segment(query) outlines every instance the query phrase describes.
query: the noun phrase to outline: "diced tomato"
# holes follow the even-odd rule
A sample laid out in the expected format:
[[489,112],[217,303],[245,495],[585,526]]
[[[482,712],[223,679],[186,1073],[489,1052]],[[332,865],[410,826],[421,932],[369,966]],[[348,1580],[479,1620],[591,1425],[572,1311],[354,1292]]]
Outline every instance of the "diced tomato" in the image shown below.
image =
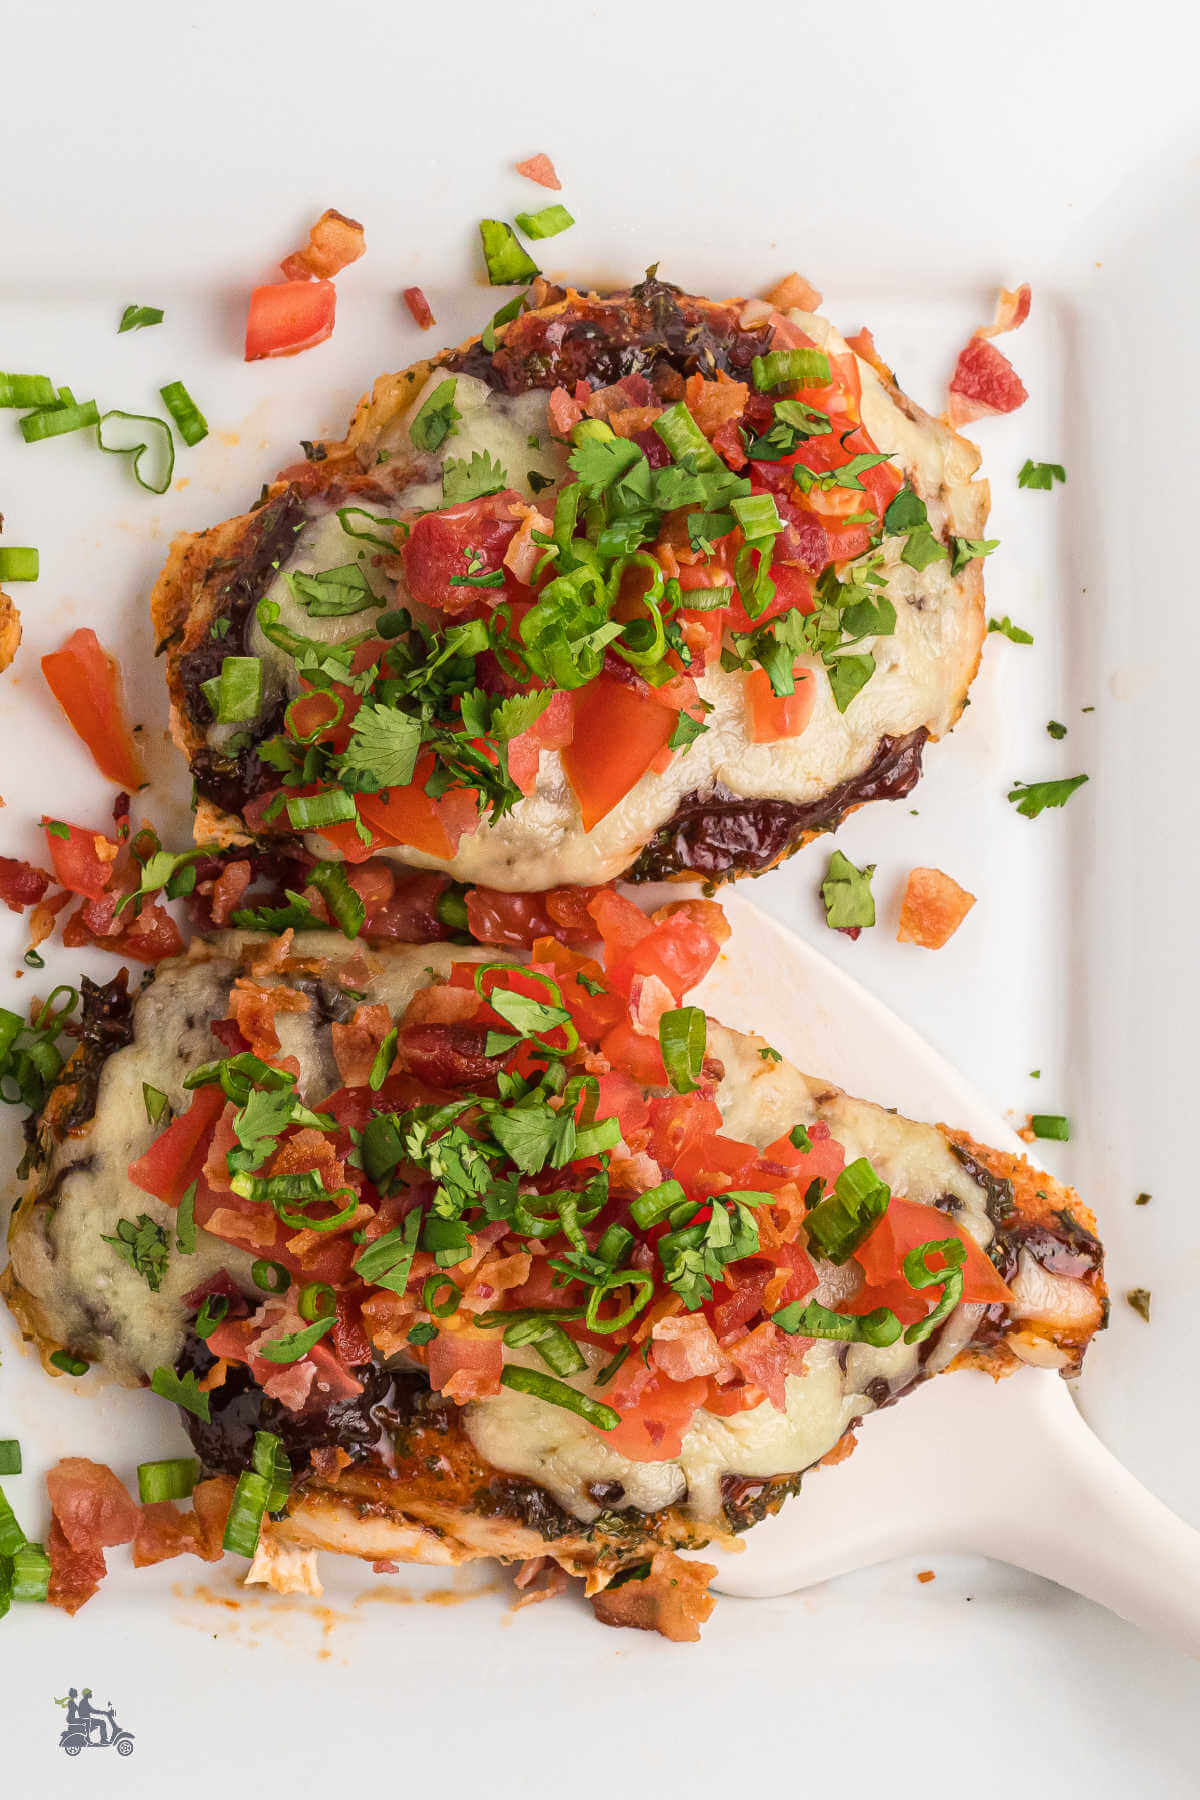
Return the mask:
[[704,926],[686,913],[676,911],[651,927],[650,931],[622,954],[607,953],[608,978],[613,988],[629,995],[635,975],[653,976],[664,982],[677,1002],[704,977],[717,958],[720,946]]
[[804,1151],[797,1148],[786,1133],[761,1152],[763,1162],[780,1164],[785,1168],[803,1191],[818,1177],[830,1188],[845,1165],[844,1149],[840,1142],[831,1136],[828,1125],[823,1121],[817,1121],[809,1130],[810,1150]]
[[436,321],[424,292],[418,285],[403,289],[403,297],[414,320],[420,329],[426,330],[432,327]]
[[626,1014],[624,999],[608,990],[601,965],[594,960],[577,954],[553,938],[538,938],[533,944],[533,961],[550,969],[561,990],[564,1005],[571,1015],[582,1037],[589,1042],[596,1042]]
[[226,1098],[219,1084],[213,1083],[197,1088],[188,1110],[174,1119],[142,1156],[129,1165],[128,1177],[137,1187],[168,1204],[177,1205],[190,1183],[199,1177],[205,1160],[209,1139],[226,1104]]
[[588,832],[617,805],[641,778],[675,731],[679,714],[655,704],[638,688],[604,674],[574,694],[574,737],[562,753],[564,769],[579,802],[584,828]]
[[52,879],[49,873],[27,862],[7,857],[0,857],[0,898],[11,911],[19,913],[28,907],[39,903],[44,897]]
[[[873,1290],[901,1278],[904,1257],[911,1249],[933,1240],[957,1238],[966,1246],[963,1297],[968,1302],[992,1304],[1011,1301],[1011,1291],[977,1241],[949,1215],[935,1207],[893,1197],[887,1211],[855,1255]],[[931,1290],[924,1290],[919,1317],[926,1311]]]
[[55,876],[59,883],[73,892],[100,901],[104,896],[118,848],[114,841],[86,828],[43,817],[48,848]]
[[672,1095],[652,1099],[649,1104],[651,1134],[649,1144],[650,1153],[663,1168],[673,1170],[680,1158],[690,1146],[721,1131],[721,1112],[714,1101],[694,1092],[686,1095]]
[[[494,607],[507,600],[531,600],[531,591],[503,566],[504,555],[519,526],[511,511],[520,498],[511,490],[425,514],[416,521],[401,551],[409,591],[413,599],[448,614],[466,613],[482,606]],[[454,579],[497,573],[503,574],[502,586],[454,585]]]
[[724,1191],[732,1186],[753,1187],[753,1182],[748,1178],[759,1155],[753,1146],[717,1133],[694,1140],[680,1153],[674,1165],[673,1173],[693,1195],[709,1195]]
[[704,1404],[709,1382],[702,1376],[677,1383],[654,1371],[634,1406],[624,1411],[620,1423],[614,1430],[601,1433],[604,1441],[621,1454],[635,1461],[659,1461],[679,1455],[684,1437],[698,1408]]
[[746,704],[749,716],[751,740],[755,742],[770,742],[799,736],[808,725],[815,705],[817,686],[813,670],[797,667],[795,671],[795,689],[791,695],[778,696],[774,693],[766,670],[758,667],[750,672],[745,685]]
[[653,926],[644,912],[625,896],[608,887],[595,894],[586,909],[595,922],[604,945],[606,963],[610,966],[622,954],[630,950],[653,931]]
[[636,1031],[630,1021],[623,1020],[604,1036],[601,1045],[602,1052],[614,1068],[631,1076],[644,1087],[664,1087],[668,1082],[658,1040]]
[[42,656],[41,665],[45,679],[75,732],[86,745],[101,773],[124,789],[133,791],[144,784],[145,778],[122,703],[119,669],[114,659],[105,652],[92,628],[82,627],[73,632],[58,651]]
[[552,190],[561,190],[561,184],[551,160],[545,153],[539,153],[515,165],[516,172],[536,183]]
[[381,795],[361,794],[358,798],[359,811],[364,820],[384,841],[417,849],[437,858],[448,859],[453,853],[453,847],[434,803],[423,790],[424,776],[405,787],[392,787],[385,798]]
[[528,730],[513,738],[508,745],[508,768],[513,779],[524,794],[530,794],[535,788],[542,750],[562,749],[571,742],[574,732],[574,710],[572,696],[564,691],[557,691],[543,712]]
[[302,279],[260,286],[254,289],[250,301],[245,338],[244,361],[296,354],[329,338],[334,326],[337,293],[331,281]]

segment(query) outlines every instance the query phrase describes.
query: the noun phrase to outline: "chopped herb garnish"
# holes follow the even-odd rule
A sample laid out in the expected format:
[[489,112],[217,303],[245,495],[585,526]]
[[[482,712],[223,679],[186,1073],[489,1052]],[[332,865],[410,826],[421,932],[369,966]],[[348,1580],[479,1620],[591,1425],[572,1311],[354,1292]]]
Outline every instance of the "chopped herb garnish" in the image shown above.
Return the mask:
[[989,618],[987,626],[988,633],[999,633],[1015,644],[1032,645],[1034,641],[1033,635],[1014,624],[1006,614],[1001,619]]
[[[556,203],[546,207],[535,213],[519,212],[515,215],[516,224],[525,236],[533,240],[540,240],[555,236],[575,224],[574,218],[564,206]],[[515,279],[526,279],[523,274]]]
[[1147,1323],[1151,1323],[1151,1291],[1145,1288],[1138,1287],[1127,1291],[1125,1297],[1130,1307]]
[[867,865],[861,869],[855,867],[841,851],[835,850],[832,854],[826,876],[821,885],[821,893],[829,926],[834,929],[856,931],[874,926],[876,917],[874,899],[869,885],[877,865]]
[[1065,483],[1067,479],[1065,468],[1061,465],[1053,463],[1040,463],[1027,459],[1018,475],[1018,487],[1024,489],[1050,490],[1055,482]]
[[956,576],[962,572],[972,560],[987,558],[999,547],[999,540],[981,540],[958,537],[952,537],[951,575]]
[[451,433],[462,417],[454,405],[457,383],[456,378],[451,377],[440,382],[424,402],[409,427],[410,440],[417,449],[429,452],[436,451]]
[[118,1222],[115,1234],[111,1236],[101,1234],[103,1241],[111,1245],[119,1257],[143,1277],[152,1291],[158,1292],[167,1266],[167,1238],[164,1228],[143,1212],[135,1223],[123,1218]]
[[443,503],[447,506],[458,504],[498,492],[509,485],[508,472],[486,451],[474,451],[469,459],[447,458],[443,464]]
[[139,305],[131,303],[124,308],[118,330],[118,334],[159,324],[163,321],[164,315],[163,309],[159,308]]
[[541,272],[519,243],[511,226],[500,220],[486,219],[480,222],[479,229],[489,283],[494,286],[516,284],[531,280]]
[[195,1370],[188,1370],[182,1379],[169,1367],[160,1364],[153,1372],[150,1385],[153,1392],[181,1407],[206,1423],[210,1420],[210,1402],[208,1393],[200,1390]]
[[1070,1141],[1070,1129],[1069,1120],[1064,1115],[1033,1114],[1030,1119],[1030,1126],[1036,1138],[1054,1141]]
[[703,1010],[695,1005],[663,1012],[659,1020],[659,1040],[663,1061],[671,1086],[680,1094],[691,1092],[697,1087],[704,1060],[707,1040],[707,1023]]
[[1019,813],[1028,818],[1036,818],[1046,808],[1058,808],[1064,806],[1073,793],[1089,779],[1085,773],[1074,777],[1045,781],[1029,784],[1018,781],[1008,793],[1008,799],[1016,805]]
[[1150,1193],[1146,1192],[1140,1192],[1135,1199],[1135,1205],[1140,1206],[1148,1205],[1151,1201],[1152,1197]]
[[1047,733],[1055,740],[1062,740],[1067,734],[1067,727],[1061,722],[1054,720],[1050,720],[1046,726]]

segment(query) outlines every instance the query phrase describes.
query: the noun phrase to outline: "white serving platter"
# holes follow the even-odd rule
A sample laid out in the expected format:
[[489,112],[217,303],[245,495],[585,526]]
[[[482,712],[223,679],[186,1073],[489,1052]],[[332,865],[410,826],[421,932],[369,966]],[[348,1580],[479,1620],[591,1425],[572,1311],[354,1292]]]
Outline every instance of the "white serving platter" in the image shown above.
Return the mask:
[[[145,811],[185,828],[186,788],[169,748],[144,599],[172,532],[240,510],[303,438],[337,431],[373,375],[477,329],[501,298],[476,285],[473,220],[540,203],[508,164],[541,148],[555,156],[578,227],[546,248],[547,273],[626,282],[654,259],[685,286],[752,292],[795,265],[825,289],[827,311],[847,330],[865,321],[915,397],[936,408],[958,344],[990,314],[995,286],[1031,279],[1035,312],[1008,347],[1032,395],[1020,414],[977,427],[994,496],[988,606],[1035,633],[1032,650],[991,639],[968,713],[909,801],[857,814],[838,839],[855,862],[876,862],[881,924],[854,945],[825,929],[816,893],[826,856],[819,844],[753,888],[753,901],[853,975],[961,1070],[972,1088],[931,1088],[878,1013],[822,998],[821,965],[804,957],[803,986],[755,960],[714,977],[725,1010],[850,1086],[918,1114],[996,1128],[1034,1108],[1071,1115],[1072,1144],[1039,1147],[1101,1214],[1114,1290],[1153,1288],[1151,1329],[1119,1302],[1082,1380],[1079,1403],[1108,1446],[1177,1511],[1200,1523],[1200,1464],[1190,1366],[1200,1255],[1190,1178],[1198,978],[1186,921],[1196,866],[1190,673],[1200,644],[1189,574],[1200,383],[1190,299],[1196,272],[1195,20],[1156,0],[1138,11],[1015,0],[996,21],[934,0],[899,10],[868,0],[848,15],[794,8],[520,7],[421,14],[348,0],[333,14],[312,4],[108,10],[54,1],[1,11],[7,67],[26,71],[6,95],[0,219],[0,367],[46,370],[107,405],[150,410],[162,381],[184,378],[214,427],[161,502],[140,493],[119,462],[72,441],[25,447],[0,414],[2,541],[41,547],[42,581],[22,591],[26,645],[0,686],[0,854],[34,854],[43,809],[101,824],[110,797],[43,689],[36,658],[86,622],[121,656],[155,776]],[[715,1794],[746,1778],[882,1781],[907,1800],[937,1776],[997,1797],[1031,1773],[1068,1791],[1115,1797],[1135,1778],[1169,1799],[1195,1793],[1195,1666],[1060,1588],[972,1556],[901,1560],[783,1600],[722,1600],[697,1649],[603,1631],[567,1602],[510,1616],[507,1592],[457,1605],[356,1602],[367,1581],[345,1573],[329,1582],[329,1617],[293,1600],[238,1597],[229,1570],[183,1561],[131,1578],[114,1552],[110,1584],[75,1621],[30,1609],[0,1626],[8,1769],[14,1793],[202,1793],[218,1780],[414,1779],[500,1793],[609,1793],[617,1780]],[[335,338],[296,361],[243,366],[238,351],[245,298],[327,203],[365,220],[369,255],[342,278]],[[91,1406],[38,1371],[0,1326],[0,1429],[23,1440],[31,1473],[7,1484],[23,1514],[36,1512],[39,1469],[68,1449],[104,1457],[126,1473],[175,1428],[116,1393]],[[936,956],[894,942],[899,891],[912,865],[941,866],[980,897],[955,941]],[[89,1683],[138,1736],[133,1758],[62,1757],[54,1696]],[[1091,779],[1064,813],[1020,820],[1003,798],[1011,779],[1083,772]],[[1065,490],[1018,493],[1015,473],[1027,455],[1068,465]],[[130,300],[164,306],[165,326],[118,339],[116,321]],[[440,323],[423,339],[397,300],[408,283],[423,284]],[[42,983],[106,963],[57,954]],[[392,1581],[409,1596],[448,1585],[418,1572]],[[19,971],[24,937],[12,918],[4,971]]]

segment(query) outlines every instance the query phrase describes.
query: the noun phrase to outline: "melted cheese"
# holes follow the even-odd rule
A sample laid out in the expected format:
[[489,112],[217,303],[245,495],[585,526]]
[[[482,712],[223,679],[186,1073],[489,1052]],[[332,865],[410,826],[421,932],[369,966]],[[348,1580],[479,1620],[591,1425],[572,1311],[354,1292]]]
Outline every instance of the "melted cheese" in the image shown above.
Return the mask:
[[[227,1268],[249,1291],[252,1256],[200,1230],[195,1253],[182,1256],[174,1246],[174,1211],[133,1187],[126,1170],[158,1134],[144,1114],[143,1081],[166,1092],[176,1113],[189,1103],[183,1077],[215,1052],[209,1024],[224,1015],[247,938],[231,932],[161,970],[134,1008],[134,1039],[103,1066],[94,1124],[59,1147],[42,1179],[46,1199],[25,1216],[12,1245],[15,1278],[34,1296],[59,1341],[105,1363],[124,1382],[135,1383],[179,1355],[190,1314],[183,1297],[219,1268]],[[537,1482],[574,1516],[590,1522],[602,1509],[591,1489],[598,1483],[620,1483],[623,1498],[607,1503],[651,1512],[684,1500],[702,1518],[717,1516],[726,1474],[760,1478],[800,1472],[835,1446],[850,1422],[874,1409],[871,1386],[882,1378],[891,1393],[905,1388],[918,1373],[918,1349],[901,1342],[886,1349],[818,1342],[807,1353],[802,1374],[787,1377],[785,1410],[766,1403],[726,1419],[699,1411],[677,1457],[655,1462],[631,1461],[572,1413],[510,1390],[464,1409],[465,1426],[481,1456],[496,1469]],[[824,1119],[850,1159],[865,1155],[894,1191],[931,1204],[952,1197],[957,1219],[986,1247],[993,1232],[982,1196],[937,1128],[914,1123],[758,1054],[765,1041],[709,1022],[708,1047],[726,1071],[716,1095],[726,1133],[761,1148],[795,1125]],[[348,948],[324,934],[299,935],[295,954],[329,959],[320,979],[336,988],[339,965],[355,959],[347,982],[399,1015],[430,970],[443,974],[455,960],[491,958],[496,952],[449,945],[400,946],[376,951]],[[300,1062],[300,1091],[311,1105],[338,1084],[328,1029],[311,1003],[307,1012],[276,1016],[283,1051]],[[147,1214],[167,1228],[171,1248],[165,1276],[157,1293],[104,1242],[121,1219]],[[819,1263],[816,1299],[833,1306],[854,1290],[858,1269]],[[957,1348],[969,1338],[978,1311],[960,1306],[942,1328],[941,1344]],[[593,1377],[607,1356],[586,1345],[589,1367],[573,1384],[602,1399]],[[1041,1291],[1026,1297],[1029,1314],[1045,1308]],[[512,1358],[540,1368],[535,1353],[515,1351]]]
[[[876,658],[876,672],[843,715],[818,661],[807,659],[816,673],[817,702],[810,722],[799,738],[755,744],[749,734],[742,673],[711,667],[697,684],[709,706],[708,729],[659,773],[647,773],[606,817],[586,833],[559,755],[544,752],[535,791],[496,824],[486,822],[463,838],[449,862],[409,849],[382,852],[403,863],[447,870],[459,879],[517,891],[602,882],[622,873],[687,794],[720,783],[736,795],[808,804],[868,768],[883,737],[899,738],[923,727],[936,737],[951,727],[979,651],[984,626],[975,595],[978,570],[952,578],[945,560],[918,572],[899,561],[903,540],[887,539],[882,566],[897,615],[895,634],[863,643]],[[419,458],[419,477],[397,493],[395,506],[433,508],[442,504],[441,473],[445,459],[487,450],[505,469],[511,485],[529,497],[528,470],[558,482],[565,471],[565,453],[548,436],[545,391],[501,395],[474,378],[458,375],[454,403],[462,417],[435,456]],[[978,458],[972,447],[942,425],[904,411],[871,368],[860,361],[864,422],[873,440],[892,456],[927,503],[933,527],[972,537],[982,536],[987,510],[987,484],[970,480]],[[334,643],[368,628],[372,613],[312,621],[290,596],[285,573],[312,573],[360,558],[385,604],[412,604],[401,582],[384,577],[361,542],[345,536],[334,513],[322,502],[267,596],[279,604],[281,622],[304,635]],[[265,701],[298,688],[295,666],[254,627],[250,649],[265,660]],[[379,442],[411,464],[410,423],[446,374],[436,370]],[[844,341],[823,318],[797,312],[790,315],[809,335],[835,353],[849,352]],[[218,748],[236,727],[213,727],[209,740]],[[328,857],[328,842],[313,836],[309,847]],[[548,510],[551,494],[538,500]]]

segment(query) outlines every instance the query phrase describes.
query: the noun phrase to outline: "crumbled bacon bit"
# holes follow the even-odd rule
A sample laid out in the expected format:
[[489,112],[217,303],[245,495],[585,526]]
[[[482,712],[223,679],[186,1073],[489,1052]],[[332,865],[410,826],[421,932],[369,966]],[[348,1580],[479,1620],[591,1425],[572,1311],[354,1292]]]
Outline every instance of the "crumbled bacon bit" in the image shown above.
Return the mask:
[[0,673],[10,665],[16,656],[21,642],[22,632],[19,611],[6,593],[0,589]]
[[392,1021],[389,1009],[383,1004],[359,1004],[347,1023],[334,1022],[331,1027],[332,1050],[344,1087],[360,1087],[366,1085],[376,1057],[391,1028]]
[[562,186],[551,159],[542,152],[530,158],[515,164],[516,172],[539,185],[554,190],[560,191]]
[[897,939],[931,949],[941,948],[955,932],[975,903],[975,897],[939,869],[918,867],[910,871],[902,904]]
[[551,392],[548,402],[548,415],[552,430],[563,438],[568,437],[572,428],[584,415],[583,405],[571,396],[563,386],[556,386]]
[[1031,289],[1029,284],[1022,284],[1017,290],[1000,290],[993,325],[978,330],[975,335],[984,338],[990,338],[1018,328],[1028,318],[1031,306]]
[[536,1557],[528,1559],[521,1564],[514,1579],[515,1586],[521,1591],[520,1596],[513,1604],[513,1611],[559,1596],[566,1591],[568,1584],[567,1572],[550,1557]]
[[959,355],[949,389],[949,402],[946,417],[950,425],[956,428],[986,415],[1007,414],[1017,409],[1028,397],[1026,389],[1007,358],[988,341],[993,336],[1017,328],[1029,315],[1032,290],[1025,284],[1014,291],[1001,290],[993,325],[977,330]]
[[135,1567],[145,1567],[189,1553],[211,1563],[221,1560],[223,1535],[234,1486],[227,1478],[217,1477],[199,1483],[193,1492],[191,1512],[183,1512],[171,1500],[142,1506],[133,1542],[132,1559]]
[[931,1568],[917,1572],[916,1578],[920,1583],[925,1584],[931,1582],[935,1579],[935,1573]]
[[775,309],[785,312],[793,308],[810,313],[818,310],[822,301],[822,294],[797,272],[793,271],[786,275],[766,294],[765,298]]
[[233,913],[239,906],[250,883],[252,875],[252,864],[247,860],[239,859],[228,863],[211,886],[211,918],[214,926],[223,927],[228,924]]
[[310,229],[308,246],[286,257],[279,266],[289,281],[311,277],[328,280],[365,253],[365,235],[363,225],[334,209],[327,209]]
[[418,285],[403,289],[403,297],[415,322],[421,330],[427,330],[437,323],[424,292]]
[[53,878],[49,872],[22,860],[0,856],[0,898],[11,912],[18,913],[42,900]]
[[699,1641],[701,1625],[709,1616],[715,1603],[707,1587],[717,1572],[715,1566],[697,1561],[686,1561],[667,1549],[654,1553],[649,1574],[640,1579],[634,1578],[592,1596],[591,1602],[597,1620],[606,1625],[654,1631],[673,1641]]
[[139,1510],[113,1472],[107,1466],[82,1458],[63,1458],[47,1473],[46,1480],[53,1516],[46,1543],[51,1565],[49,1602],[73,1615],[97,1590],[106,1572],[104,1549],[132,1541],[137,1529]]

